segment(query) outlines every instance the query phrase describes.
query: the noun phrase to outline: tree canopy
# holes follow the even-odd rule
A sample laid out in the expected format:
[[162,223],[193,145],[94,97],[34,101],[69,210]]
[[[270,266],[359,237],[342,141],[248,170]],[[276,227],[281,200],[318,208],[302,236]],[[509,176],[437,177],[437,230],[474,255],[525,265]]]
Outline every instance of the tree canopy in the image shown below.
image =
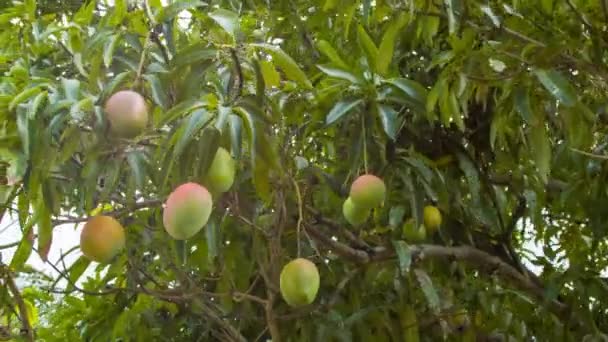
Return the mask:
[[[23,237],[16,242],[0,237],[0,250],[17,246],[12,258],[0,260],[0,340],[49,341],[438,341],[602,341],[608,339],[607,235],[608,231],[607,186],[608,1],[598,0],[483,1],[445,0],[372,0],[42,1],[0,1],[0,217],[16,216]],[[93,261],[79,245],[65,253],[80,255],[73,264],[46,258],[58,242],[52,238],[54,228],[63,224],[78,227],[98,215],[114,217],[124,228],[125,246],[107,262]],[[179,221],[165,220],[170,193],[187,182],[208,187],[214,204],[204,227],[190,238],[180,239],[167,227]],[[120,90],[131,90],[143,95],[150,116],[142,132],[128,138],[113,135],[106,101]],[[282,294],[282,268],[297,257],[312,261],[319,271],[319,289],[310,304],[290,306]],[[381,206],[345,209],[353,182],[364,173],[378,176],[387,188]],[[215,155],[223,149],[235,163],[234,181],[228,189],[217,190],[226,172],[210,174]],[[55,279],[26,264],[34,252],[60,275]],[[438,208],[441,224],[433,230],[427,216],[430,207]]]

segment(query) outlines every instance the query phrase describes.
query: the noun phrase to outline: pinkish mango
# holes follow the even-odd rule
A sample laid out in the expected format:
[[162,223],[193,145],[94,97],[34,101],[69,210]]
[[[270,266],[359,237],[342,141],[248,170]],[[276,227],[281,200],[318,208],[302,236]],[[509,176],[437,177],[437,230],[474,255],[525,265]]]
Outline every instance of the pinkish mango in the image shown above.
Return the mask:
[[371,209],[379,206],[384,202],[386,194],[386,188],[383,180],[376,176],[370,174],[366,174],[358,177],[352,184],[350,190],[350,197],[354,205],[360,208]]
[[144,98],[139,93],[129,90],[125,90],[117,92],[108,98],[105,103],[104,110],[110,125],[110,131],[118,137],[127,138],[132,138],[140,134],[146,127],[148,120],[148,109]]
[[170,236],[178,240],[183,240],[191,238],[202,229],[209,219],[212,209],[212,197],[208,190],[204,187],[196,183],[191,182],[180,185],[167,198],[163,214],[163,221],[165,229]]

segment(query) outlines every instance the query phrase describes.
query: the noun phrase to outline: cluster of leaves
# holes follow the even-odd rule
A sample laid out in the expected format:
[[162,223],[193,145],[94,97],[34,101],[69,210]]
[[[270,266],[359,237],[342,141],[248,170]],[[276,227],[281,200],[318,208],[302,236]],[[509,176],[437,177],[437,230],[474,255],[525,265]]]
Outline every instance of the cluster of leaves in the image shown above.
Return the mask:
[[[252,340],[268,337],[277,340],[416,340],[498,338],[556,340],[599,337],[608,330],[605,281],[607,224],[605,151],[607,73],[605,28],[608,15],[605,1],[401,1],[379,0],[175,1],[163,6],[159,0],[72,3],[26,1],[0,4],[0,151],[2,212],[15,210],[23,236],[1,282],[34,272],[25,263],[34,251],[61,274],[59,279],[40,278],[20,293],[0,288],[0,325],[14,335],[35,320],[16,309],[21,302],[36,306],[41,317],[34,325],[38,340]],[[202,179],[218,146],[226,147],[238,162],[237,178],[232,190],[214,200],[214,212],[205,230],[187,242],[173,242],[162,228],[162,201],[178,184]],[[100,211],[118,217],[127,229],[127,249],[109,265],[94,265],[81,256],[72,266],[46,259],[53,246],[53,228],[62,224],[79,224]],[[151,122],[145,133],[133,140],[111,140],[102,107],[105,98],[125,87],[141,92],[151,104]],[[281,266],[298,255],[315,260],[321,272],[321,291],[312,307],[294,310],[281,301],[277,281]],[[389,187],[386,202],[362,228],[349,228],[340,213],[351,180],[366,171],[381,176]],[[401,224],[411,216],[419,226],[424,205],[435,203],[445,216],[440,234],[427,240],[431,247],[409,245],[401,236]],[[543,246],[541,254],[526,251],[526,240]],[[535,274],[526,268],[532,263],[540,270]],[[87,269],[95,275],[80,280]],[[456,319],[465,308],[467,320]]]

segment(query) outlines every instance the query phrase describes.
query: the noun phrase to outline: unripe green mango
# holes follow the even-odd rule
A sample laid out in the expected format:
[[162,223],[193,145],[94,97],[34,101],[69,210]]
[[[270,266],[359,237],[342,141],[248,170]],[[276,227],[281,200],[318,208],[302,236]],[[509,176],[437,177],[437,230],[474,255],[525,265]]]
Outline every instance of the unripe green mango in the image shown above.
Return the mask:
[[316,265],[312,262],[303,258],[298,258],[291,261],[283,267],[280,276],[280,290],[282,297],[289,306],[296,307],[311,304],[316,299],[320,284],[320,276]]
[[210,191],[215,194],[224,193],[230,189],[234,182],[236,171],[236,163],[228,151],[222,147],[219,147],[209,168],[208,169],[203,182]]
[[344,216],[347,222],[354,226],[358,226],[366,222],[370,215],[371,209],[360,208],[353,203],[352,199],[349,197],[344,201],[342,209]]

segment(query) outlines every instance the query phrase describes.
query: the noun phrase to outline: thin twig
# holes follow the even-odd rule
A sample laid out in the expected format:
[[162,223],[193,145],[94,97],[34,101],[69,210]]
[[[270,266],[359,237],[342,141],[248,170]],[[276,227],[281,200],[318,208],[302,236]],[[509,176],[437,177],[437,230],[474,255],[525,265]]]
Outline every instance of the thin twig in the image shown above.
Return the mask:
[[34,342],[34,332],[30,322],[28,316],[27,308],[18,288],[15,283],[10,273],[10,271],[7,266],[0,265],[2,268],[3,274],[8,288],[16,302],[19,309],[19,315],[28,340]]
[[296,193],[298,208],[298,218],[296,226],[297,234],[297,256],[300,257],[301,255],[301,229],[303,218],[303,208],[302,197],[300,191],[300,189],[297,182],[294,178],[291,178],[293,184],[295,189]]

